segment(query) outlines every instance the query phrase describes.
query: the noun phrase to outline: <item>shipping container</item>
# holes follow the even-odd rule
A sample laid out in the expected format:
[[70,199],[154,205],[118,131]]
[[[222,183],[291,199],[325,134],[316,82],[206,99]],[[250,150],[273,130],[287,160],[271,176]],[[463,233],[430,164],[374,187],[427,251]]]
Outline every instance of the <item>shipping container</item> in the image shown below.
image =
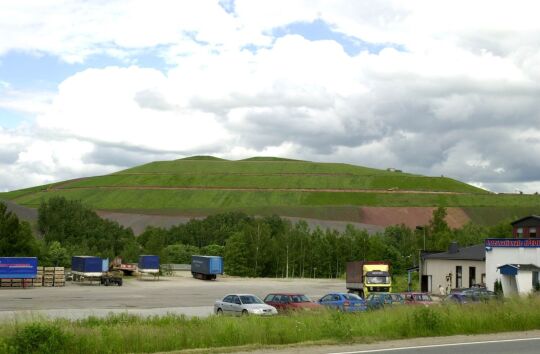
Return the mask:
[[103,272],[103,262],[100,257],[92,256],[72,256],[72,271],[74,274],[77,273],[85,274],[87,276],[100,276]]
[[160,261],[159,256],[155,255],[140,255],[139,260],[138,267],[140,272],[159,272],[160,265]]
[[223,274],[223,261],[222,257],[216,256],[203,256],[193,255],[192,258],[191,271],[193,276],[196,278],[209,280],[210,279],[216,279],[216,275]]
[[0,279],[23,279],[36,278],[37,274],[37,265],[38,261],[36,257],[0,257]]

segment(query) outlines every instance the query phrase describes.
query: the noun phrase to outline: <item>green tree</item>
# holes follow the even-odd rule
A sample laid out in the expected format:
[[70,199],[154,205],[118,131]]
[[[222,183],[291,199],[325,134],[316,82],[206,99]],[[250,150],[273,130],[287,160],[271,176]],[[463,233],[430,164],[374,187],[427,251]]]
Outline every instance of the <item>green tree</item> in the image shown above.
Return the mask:
[[225,270],[227,274],[241,276],[253,276],[253,268],[248,262],[248,255],[249,249],[246,238],[242,232],[236,232],[226,240],[224,262]]
[[48,245],[47,249],[47,253],[45,258],[48,265],[55,266],[62,266],[66,267],[70,265],[70,260],[68,252],[65,248],[63,248],[59,241],[53,241]]
[[37,256],[39,252],[39,247],[32,233],[30,225],[26,221],[20,222],[17,216],[11,212],[7,211],[7,207],[4,203],[0,203],[0,256]]

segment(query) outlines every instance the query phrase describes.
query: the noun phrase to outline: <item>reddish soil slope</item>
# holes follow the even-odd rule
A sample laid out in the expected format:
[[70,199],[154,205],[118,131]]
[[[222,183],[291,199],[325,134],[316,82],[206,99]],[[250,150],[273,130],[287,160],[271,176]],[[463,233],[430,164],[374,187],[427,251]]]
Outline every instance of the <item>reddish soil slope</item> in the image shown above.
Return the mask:
[[[359,212],[360,214],[360,222],[362,223],[383,226],[388,226],[400,224],[404,224],[412,228],[421,225],[426,225],[432,217],[433,211],[437,208],[431,207],[361,207]],[[447,215],[446,220],[451,228],[459,228],[471,220],[468,216],[461,208],[447,208]]]

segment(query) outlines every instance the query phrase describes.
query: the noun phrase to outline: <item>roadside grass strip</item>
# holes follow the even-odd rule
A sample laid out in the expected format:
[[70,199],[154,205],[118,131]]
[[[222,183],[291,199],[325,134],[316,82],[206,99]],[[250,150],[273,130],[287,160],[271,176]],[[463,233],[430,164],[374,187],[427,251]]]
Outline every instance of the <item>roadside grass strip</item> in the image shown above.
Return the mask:
[[281,345],[328,343],[370,343],[378,341],[434,336],[446,336],[462,334],[479,334],[540,329],[540,299],[536,297],[525,298],[466,305],[453,305],[428,307],[402,306],[364,313],[350,314],[328,311],[264,318],[251,316],[243,318],[211,316],[207,318],[189,318],[182,316],[168,316],[145,318],[128,315],[116,315],[105,318],[92,317],[82,320],[40,320],[32,322],[13,322],[0,325],[0,353],[127,353],[160,352],[194,349],[230,348],[243,346],[252,348]]

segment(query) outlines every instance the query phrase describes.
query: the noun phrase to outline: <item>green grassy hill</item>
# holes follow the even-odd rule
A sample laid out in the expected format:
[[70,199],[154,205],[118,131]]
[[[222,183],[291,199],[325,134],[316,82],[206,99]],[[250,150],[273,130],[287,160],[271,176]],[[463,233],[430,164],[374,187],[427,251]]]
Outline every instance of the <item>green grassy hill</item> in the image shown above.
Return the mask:
[[[444,177],[430,177],[337,163],[322,163],[267,157],[258,157],[237,161],[230,161],[208,156],[195,156],[189,158],[172,161],[153,162],[108,175],[80,179],[0,194],[0,199],[7,199],[26,206],[37,207],[42,200],[55,196],[63,196],[70,199],[79,199],[96,209],[165,214],[206,214],[220,211],[237,210],[262,214],[273,213],[298,216],[331,215],[331,219],[341,219],[339,213],[351,214],[349,207],[370,206],[430,207],[434,206],[465,207],[471,208],[473,215],[477,207],[537,209],[540,205],[540,197],[523,195],[497,195],[456,180]],[[486,213],[475,213],[485,219]]]

